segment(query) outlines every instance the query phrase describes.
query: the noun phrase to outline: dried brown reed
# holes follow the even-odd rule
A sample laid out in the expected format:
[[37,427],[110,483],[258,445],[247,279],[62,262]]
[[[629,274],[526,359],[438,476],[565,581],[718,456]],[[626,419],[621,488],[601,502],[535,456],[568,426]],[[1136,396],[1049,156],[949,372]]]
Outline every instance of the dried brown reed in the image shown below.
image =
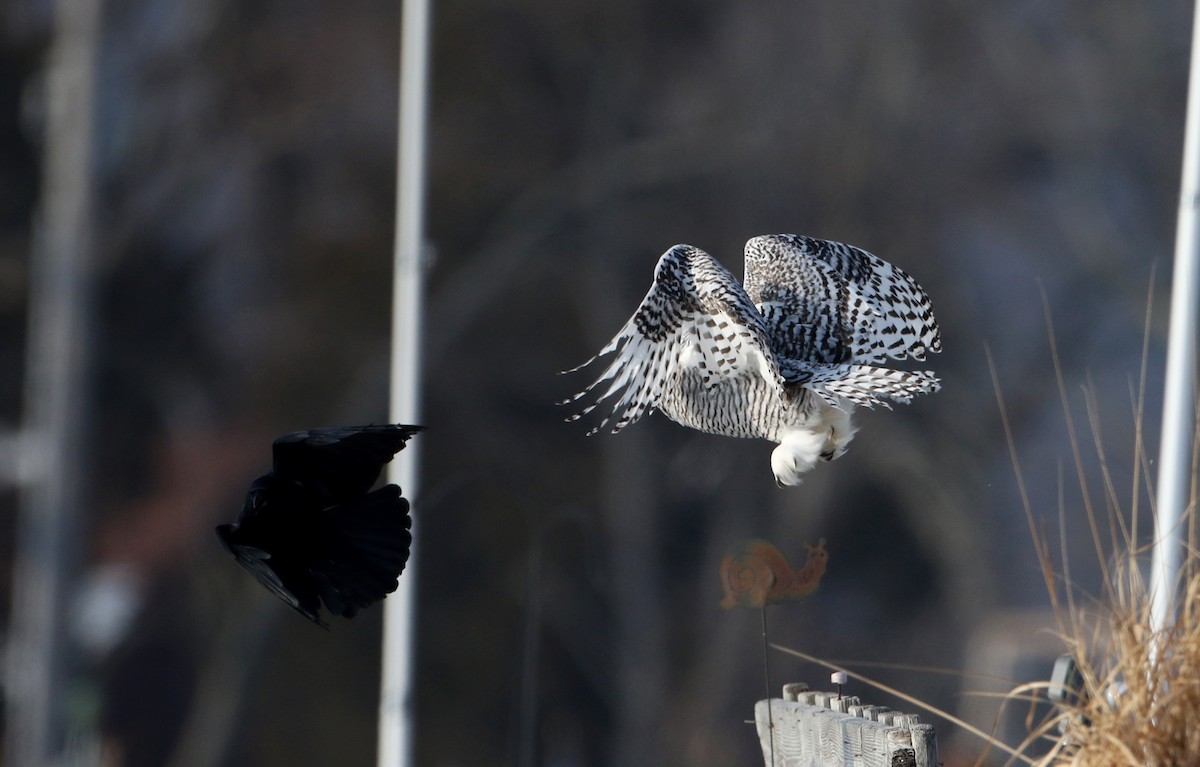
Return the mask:
[[[1043,291],[1051,350],[1088,524],[1102,572],[1103,587],[1100,594],[1086,597],[1070,579],[1065,549],[1061,555],[1061,573],[1056,572],[1045,529],[1037,523],[1024,488],[1024,482],[994,365],[989,352],[989,363],[1017,481],[1066,654],[1074,661],[1078,682],[1048,717],[1030,728],[1030,735],[1017,751],[1026,753],[1036,741],[1049,741],[1049,751],[1035,761],[1039,767],[1162,767],[1200,764],[1200,555],[1190,534],[1178,586],[1175,624],[1157,633],[1151,629],[1149,590],[1137,566],[1148,552],[1137,543],[1139,500],[1144,492],[1153,510],[1154,495],[1142,434],[1149,323],[1149,301],[1140,377],[1133,395],[1136,448],[1132,470],[1133,492],[1127,507],[1118,499],[1099,427],[1098,408],[1090,383],[1084,390],[1091,435],[1104,489],[1106,518],[1102,520],[1089,492],[1080,441],[1071,414],[1056,345],[1052,317]],[[1053,685],[1047,681],[1018,686],[1008,697],[1017,700],[1045,700]],[[1189,534],[1195,531],[1197,449],[1193,450],[1192,497],[1185,514]],[[1196,429],[1195,447],[1200,447],[1200,428]],[[1100,530],[1108,528],[1107,547]]]

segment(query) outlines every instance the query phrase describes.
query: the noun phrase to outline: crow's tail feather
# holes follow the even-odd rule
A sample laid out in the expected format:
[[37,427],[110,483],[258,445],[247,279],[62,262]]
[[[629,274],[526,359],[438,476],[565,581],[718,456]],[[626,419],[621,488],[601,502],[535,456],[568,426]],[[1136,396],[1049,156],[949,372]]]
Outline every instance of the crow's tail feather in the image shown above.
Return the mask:
[[325,511],[329,532],[329,556],[310,567],[323,601],[331,612],[350,618],[360,609],[382,599],[397,588],[399,576],[407,562],[412,541],[410,507],[397,486],[387,485],[358,500]]

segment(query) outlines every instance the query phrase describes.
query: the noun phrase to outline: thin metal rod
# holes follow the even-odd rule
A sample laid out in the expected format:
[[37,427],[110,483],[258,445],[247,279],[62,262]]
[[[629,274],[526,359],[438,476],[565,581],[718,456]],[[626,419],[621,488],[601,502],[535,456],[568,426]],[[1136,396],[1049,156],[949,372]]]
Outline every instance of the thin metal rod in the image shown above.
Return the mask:
[[536,760],[536,742],[539,699],[539,658],[542,606],[542,565],[546,526],[543,519],[534,535],[529,556],[529,570],[526,607],[519,702],[519,737],[516,766],[521,767],[534,767]]
[[771,700],[771,688],[769,668],[769,648],[767,614],[767,606],[765,601],[761,608],[762,614],[762,627],[764,674],[768,721],[769,748],[770,762],[771,767],[775,766],[774,740],[775,736]]
[[[396,224],[394,267],[390,416],[393,422],[420,423],[420,367],[424,290],[424,221],[426,125],[429,47],[429,0],[404,0],[402,7],[400,54]],[[377,758],[379,767],[401,767],[413,764],[415,753],[413,683],[415,667],[419,516],[414,512],[412,552],[396,591],[385,600]],[[391,466],[388,478],[400,486],[417,510],[420,438],[400,453]]]
[[55,31],[47,77],[44,182],[31,264],[24,423],[20,445],[27,483],[22,487],[15,553],[12,614],[5,663],[5,765],[24,767],[63,763],[68,724],[65,707],[67,671],[65,610],[70,582],[76,572],[83,489],[83,444],[86,437],[86,389],[84,381],[88,343],[89,270],[95,200],[92,173],[93,111],[101,0],[57,0]]
[[1197,262],[1200,243],[1200,75],[1200,6],[1194,8],[1192,45],[1186,118],[1181,189],[1174,262],[1155,515],[1155,535],[1151,568],[1151,620],[1153,630],[1161,630],[1173,623],[1183,545],[1183,517],[1188,500],[1191,469],[1191,450],[1196,427],[1195,392],[1196,340],[1200,278]]

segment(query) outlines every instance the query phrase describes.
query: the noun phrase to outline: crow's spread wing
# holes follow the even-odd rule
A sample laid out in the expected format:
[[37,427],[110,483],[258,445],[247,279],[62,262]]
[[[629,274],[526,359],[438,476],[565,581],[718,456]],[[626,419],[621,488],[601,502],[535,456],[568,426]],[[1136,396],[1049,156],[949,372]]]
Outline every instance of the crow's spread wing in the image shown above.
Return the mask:
[[[320,603],[317,591],[312,586],[310,577],[305,573],[287,565],[263,549],[236,541],[237,531],[229,525],[222,525],[216,528],[217,537],[225,549],[231,553],[239,564],[253,575],[255,579],[283,601],[309,619],[325,628],[330,628],[321,618],[319,613]],[[283,581],[285,577],[291,582],[290,586]]]
[[305,430],[285,435],[275,440],[273,447],[273,469],[276,476],[285,481],[296,482],[315,493],[328,505],[364,496],[376,482],[384,465],[405,446],[408,439],[421,430],[419,425],[376,425]]

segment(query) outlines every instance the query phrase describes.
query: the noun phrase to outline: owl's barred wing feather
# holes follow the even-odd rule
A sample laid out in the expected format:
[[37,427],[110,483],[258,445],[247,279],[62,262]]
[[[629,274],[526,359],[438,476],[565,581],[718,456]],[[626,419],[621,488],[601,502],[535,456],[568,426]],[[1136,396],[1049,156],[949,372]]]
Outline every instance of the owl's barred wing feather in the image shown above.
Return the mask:
[[755,246],[762,238],[754,238],[746,244],[744,287],[764,318],[773,347],[782,359],[837,363],[847,361],[852,357],[852,328],[845,307],[851,303],[850,286],[845,278],[823,262],[798,257],[788,248]]
[[890,358],[923,360],[926,354],[941,351],[940,333],[927,294],[908,274],[866,251],[841,243],[788,234],[753,237],[745,246],[745,289],[750,298],[761,307],[774,347],[782,358],[830,363],[852,362],[878,363]]
[[855,363],[796,363],[788,360],[784,365],[784,376],[790,382],[800,383],[817,393],[831,406],[840,407],[839,398],[870,408],[880,405],[890,410],[890,402],[909,403],[915,395],[937,392],[940,388],[940,380],[930,371],[902,371]]
[[593,411],[603,401],[617,394],[612,410],[590,433],[595,433],[612,421],[614,434],[658,405],[671,374],[682,367],[693,367],[702,372],[705,382],[714,386],[727,377],[750,374],[761,375],[782,392],[782,379],[763,319],[734,277],[708,254],[690,245],[676,245],[663,254],[656,267],[653,285],[632,317],[597,355],[572,371],[583,369],[608,353],[616,354],[592,385],[560,404],[573,403],[590,396],[606,381],[609,386],[581,411],[567,420],[575,420]]
[[604,428],[611,418],[616,418],[613,429],[615,433],[636,420],[654,405],[661,393],[670,368],[667,353],[674,344],[667,341],[655,342],[638,333],[632,317],[607,346],[597,355],[582,365],[566,372],[573,372],[586,367],[603,355],[616,351],[616,355],[596,380],[582,391],[559,403],[564,405],[579,401],[590,394],[603,383],[611,381],[607,389],[579,412],[569,417],[569,421],[577,420],[596,409],[601,402],[624,388],[609,414],[587,433],[593,434]]

